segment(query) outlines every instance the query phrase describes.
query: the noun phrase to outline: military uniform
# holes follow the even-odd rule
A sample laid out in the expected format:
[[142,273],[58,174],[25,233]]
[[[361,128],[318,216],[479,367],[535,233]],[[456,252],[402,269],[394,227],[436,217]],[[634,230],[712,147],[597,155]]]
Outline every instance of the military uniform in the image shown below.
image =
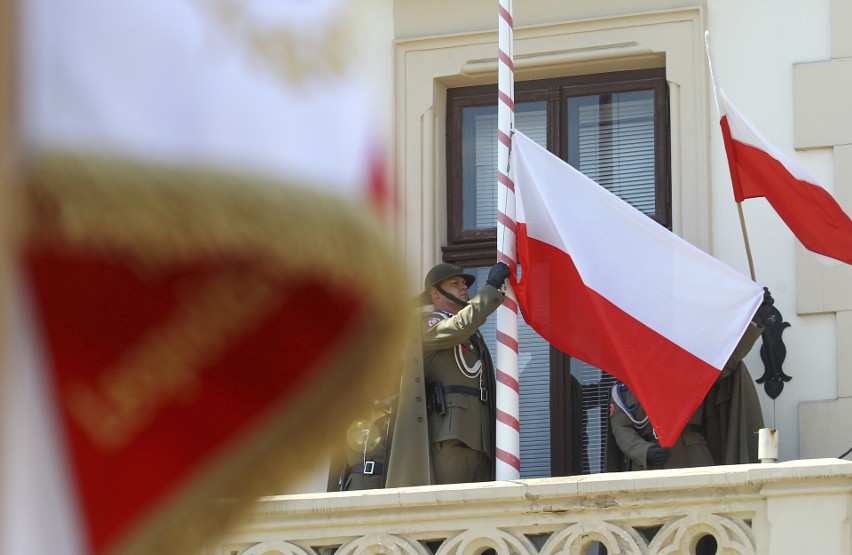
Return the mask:
[[[762,326],[752,322],[702,403],[694,413],[671,449],[671,457],[661,468],[681,468],[753,462],[757,462],[757,431],[763,427],[763,419],[754,384],[745,365],[742,361],[762,332]],[[635,396],[624,384],[619,383],[612,387],[606,461],[607,471],[647,469],[646,455],[650,446],[656,443],[651,424]]]
[[[424,289],[417,297],[418,307],[433,305],[433,309],[418,312],[404,360],[384,473],[384,487],[398,487],[493,480],[494,474],[495,401],[495,372],[490,354],[478,329],[503,301],[505,295],[499,288],[511,272],[506,264],[498,263],[490,270],[486,283],[477,295],[466,302],[440,286],[450,277],[461,276],[469,289],[476,278],[457,265],[442,263],[432,268],[424,278]],[[459,309],[456,313],[441,311],[434,307],[433,288]]]
[[381,488],[385,487],[387,455],[396,401],[395,397],[380,401],[375,401],[371,409],[366,411],[360,418],[352,422],[347,430],[343,449],[336,454],[330,466],[328,491],[350,491]]
[[494,480],[495,394],[495,372],[490,354],[478,329],[503,301],[505,293],[486,283],[477,295],[455,314],[441,311],[424,312],[421,324],[424,373],[428,403],[428,425],[434,483],[456,483]]

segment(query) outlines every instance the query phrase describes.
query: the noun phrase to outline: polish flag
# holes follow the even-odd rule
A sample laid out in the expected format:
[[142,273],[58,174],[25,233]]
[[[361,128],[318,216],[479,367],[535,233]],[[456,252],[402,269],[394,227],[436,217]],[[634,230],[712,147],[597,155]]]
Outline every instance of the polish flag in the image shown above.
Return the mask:
[[[0,242],[0,354],[0,552],[75,555],[198,552],[259,496],[286,493],[319,470],[325,487],[325,454],[364,403],[390,383],[407,336],[405,271],[372,208],[388,200],[373,100],[373,73],[363,63],[374,44],[359,33],[355,3],[347,0],[172,0],[168,1],[21,0],[21,26],[1,37],[20,36],[21,74],[0,76],[20,86],[20,137],[0,136],[0,150],[14,142],[26,159],[16,174],[19,187],[0,189],[0,204],[16,217],[19,243]],[[4,218],[2,237],[12,236]]]
[[515,288],[524,318],[541,336],[564,352],[609,373],[628,385],[642,403],[663,446],[671,446],[717,377],[745,331],[762,300],[764,290],[738,272],[670,232],[516,130],[512,140],[510,175],[517,192],[517,238],[521,277]]
[[[713,76],[711,59],[711,76],[714,82],[715,94],[722,132],[730,170],[735,200],[739,203],[748,198],[764,197],[803,245],[810,251],[841,262],[852,264],[852,221],[835,200],[808,172],[778,148],[768,142],[728,99]],[[827,268],[837,263],[820,260]]]

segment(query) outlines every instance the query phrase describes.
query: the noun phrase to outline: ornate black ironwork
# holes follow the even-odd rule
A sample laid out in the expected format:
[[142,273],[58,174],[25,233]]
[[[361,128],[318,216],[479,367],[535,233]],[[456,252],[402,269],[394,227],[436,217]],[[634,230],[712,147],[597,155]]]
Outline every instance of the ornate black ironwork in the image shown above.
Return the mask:
[[772,306],[763,320],[764,330],[762,335],[763,343],[760,349],[760,355],[764,365],[764,374],[755,381],[763,386],[768,396],[773,399],[777,398],[783,390],[784,384],[793,378],[785,374],[782,369],[782,365],[786,357],[786,347],[783,342],[782,337],[783,330],[792,325],[787,322],[783,321],[783,317],[778,309]]

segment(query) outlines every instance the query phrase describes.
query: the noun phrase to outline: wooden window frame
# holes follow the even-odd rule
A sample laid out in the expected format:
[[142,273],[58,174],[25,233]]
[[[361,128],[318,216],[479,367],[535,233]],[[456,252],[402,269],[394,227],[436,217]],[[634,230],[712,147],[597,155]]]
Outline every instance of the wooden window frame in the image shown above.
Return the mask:
[[[521,82],[515,84],[515,102],[547,101],[547,148],[565,160],[569,159],[567,98],[571,97],[652,89],[655,93],[655,204],[657,211],[649,217],[668,228],[672,229],[669,99],[664,67]],[[468,107],[497,105],[497,85],[482,85],[447,90],[447,245],[442,247],[442,260],[468,267],[490,266],[496,262],[496,227],[468,230],[463,229],[463,171],[462,134],[463,110]],[[582,416],[573,401],[579,392],[570,372],[570,357],[552,346],[550,350],[551,462],[551,476],[575,475],[582,472],[582,432],[576,422],[582,422]]]
[[[671,230],[671,185],[668,104],[668,91],[663,68],[614,72],[563,78],[554,78],[522,82],[515,85],[515,102],[547,101],[548,105],[547,133],[549,149],[564,159],[568,158],[568,126],[567,111],[563,105],[568,97],[652,89],[655,93],[655,112],[659,115],[655,123],[655,191],[657,208],[662,210],[651,217]],[[468,107],[497,105],[497,85],[482,85],[447,90],[447,245],[443,247],[443,259],[448,262],[476,262],[485,265],[496,262],[496,228],[463,230],[462,111]]]

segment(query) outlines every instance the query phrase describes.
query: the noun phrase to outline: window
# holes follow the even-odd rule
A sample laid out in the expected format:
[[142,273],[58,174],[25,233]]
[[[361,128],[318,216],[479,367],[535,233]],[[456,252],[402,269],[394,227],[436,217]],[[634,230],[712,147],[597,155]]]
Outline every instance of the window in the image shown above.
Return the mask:
[[[664,69],[649,69],[515,83],[515,127],[568,162],[600,184],[664,226],[671,228],[668,110],[667,88]],[[603,464],[607,410],[607,394],[614,379],[599,370],[554,349],[519,318],[519,359],[522,478],[600,472]],[[443,249],[443,259],[466,267],[484,281],[487,268],[496,261],[496,148],[497,124],[496,85],[450,89],[447,98],[447,197],[448,203],[447,244]],[[484,336],[494,342],[495,333],[485,327]]]

